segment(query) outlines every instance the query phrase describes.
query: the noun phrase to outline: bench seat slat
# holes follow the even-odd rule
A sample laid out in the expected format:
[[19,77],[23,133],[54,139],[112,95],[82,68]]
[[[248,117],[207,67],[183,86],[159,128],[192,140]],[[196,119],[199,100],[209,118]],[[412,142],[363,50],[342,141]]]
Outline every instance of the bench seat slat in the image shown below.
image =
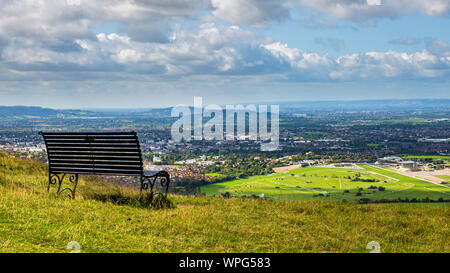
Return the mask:
[[142,162],[141,158],[137,157],[138,156],[122,157],[107,157],[109,156],[101,157],[100,156],[94,157],[81,157],[77,156],[75,159],[73,156],[53,156],[55,157],[51,157],[49,161],[51,162],[54,160],[68,160],[72,161],[77,160],[78,157],[81,160],[97,160],[102,161],[102,160],[106,161],[123,162]]
[[49,162],[50,166],[74,165],[86,165],[93,166],[91,165],[100,166],[100,165],[107,166],[137,166],[141,168],[142,164],[138,161],[132,162],[115,162],[95,161],[80,161],[82,160],[76,161],[71,161],[69,160],[59,161],[52,160]]
[[67,173],[88,174],[99,174],[120,175],[138,175],[142,174],[142,170],[133,170],[113,169],[115,170],[107,169],[95,169],[95,170],[91,168],[59,168],[61,169],[55,168],[57,169],[52,169],[52,173]]
[[58,160],[93,160],[91,159],[98,160],[103,160],[119,162],[120,161],[126,162],[127,161],[141,161],[141,158],[136,156],[125,156],[117,157],[119,156],[114,157],[104,156],[97,156],[85,155],[81,156],[77,155],[55,155],[50,158],[49,161]]
[[94,154],[88,151],[49,151],[47,152],[51,155],[49,156],[56,155],[76,155],[103,156],[108,156],[127,157],[140,157],[140,153],[136,152],[131,153],[127,153],[121,152],[123,153],[113,152],[108,152],[96,153]]
[[67,152],[74,151],[84,151],[103,152],[140,152],[139,148],[133,147],[115,148],[105,147],[100,148],[92,147],[94,148],[86,147],[48,147],[47,150],[50,151],[69,151]]
[[49,154],[51,154],[50,159],[50,160],[54,158],[57,159],[62,156],[67,156],[71,157],[75,159],[93,159],[97,158],[105,160],[104,157],[110,157],[112,161],[113,160],[124,160],[128,158],[136,160],[137,159],[141,159],[140,154],[135,152],[131,153],[119,153],[105,152],[99,153],[101,152],[92,153],[85,151],[80,152],[74,151],[50,151]]
[[58,158],[55,156],[77,156],[77,158],[84,159],[93,159],[106,160],[121,161],[119,160],[128,161],[143,161],[137,153],[132,154],[116,153],[107,153],[92,155],[93,154],[88,154],[88,152],[80,152],[66,153],[62,152],[58,153],[56,152],[54,153],[50,153],[50,157],[51,157],[50,161],[54,158]]
[[[107,139],[103,140],[97,139],[93,139],[90,143],[93,145],[97,145],[120,144],[128,144],[133,145],[131,144],[137,145],[139,141],[129,139],[119,140],[109,140]],[[86,140],[84,139],[69,140],[67,139],[57,139],[53,140],[48,140],[47,143],[48,145],[65,144],[86,144]]]
[[105,132],[61,132],[56,131],[52,132],[39,132],[43,135],[58,135],[56,136],[63,135],[106,135],[135,135],[137,134],[133,131],[113,132],[103,131]]
[[94,138],[100,140],[134,140],[138,137],[134,136],[104,136],[96,137],[91,135],[81,136],[69,136],[65,135],[67,136],[44,136],[44,138],[50,142],[50,141],[57,140],[80,140],[78,141],[84,140],[89,137]]
[[130,147],[138,147],[138,144],[135,142],[128,142],[122,141],[124,142],[112,143],[91,143],[83,142],[63,143],[59,143],[47,142],[47,146],[56,147],[96,147],[94,146],[103,147]]
[[82,164],[109,165],[141,165],[141,163],[139,160],[133,161],[114,161],[94,160],[56,160],[52,159],[51,161],[50,159],[50,165],[65,164]]
[[60,164],[54,165],[56,164],[51,164],[50,167],[51,170],[56,169],[61,169],[82,168],[86,168],[96,170],[100,169],[117,170],[131,170],[142,171],[142,167],[140,166],[132,166],[112,165],[108,165],[88,164]]
[[51,173],[58,174],[72,174],[70,173],[76,174],[74,173],[81,175],[96,175],[115,176],[137,176],[140,174],[132,173],[115,173],[117,172],[111,173],[103,173],[105,172],[99,173],[95,173],[87,171],[67,172],[69,171],[55,171]]

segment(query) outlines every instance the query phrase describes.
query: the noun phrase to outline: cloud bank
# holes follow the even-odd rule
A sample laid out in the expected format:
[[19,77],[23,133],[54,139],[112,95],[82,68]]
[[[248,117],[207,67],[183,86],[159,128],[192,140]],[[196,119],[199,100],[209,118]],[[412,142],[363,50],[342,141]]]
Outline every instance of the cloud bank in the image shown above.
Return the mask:
[[[168,37],[168,42],[160,43],[153,43],[137,41],[126,35],[100,33],[93,37],[81,37],[70,42],[60,41],[52,43],[45,41],[22,37],[11,39],[8,46],[2,49],[2,67],[18,73],[5,73],[1,77],[32,78],[35,72],[43,71],[58,74],[66,72],[122,72],[126,78],[131,74],[135,77],[185,77],[191,75],[222,75],[227,76],[273,74],[285,74],[286,78],[298,81],[333,81],[364,80],[390,78],[409,79],[448,77],[450,66],[450,45],[440,40],[432,40],[423,51],[409,54],[395,51],[381,52],[367,52],[340,56],[322,55],[312,52],[305,52],[297,48],[293,48],[267,37],[262,37],[236,26],[225,26],[212,23],[205,23],[194,27],[175,25]],[[338,41],[325,41],[330,44],[336,42],[340,46]],[[87,80],[96,75],[92,74]],[[101,73],[97,77],[104,77]]]
[[[393,19],[404,15],[420,13],[430,17],[449,17],[450,0],[382,0],[380,5],[368,5],[366,0],[196,0],[97,0],[93,1],[77,0],[1,0],[0,11],[0,81],[7,82],[34,81],[112,81],[123,80],[168,82],[198,77],[219,76],[223,79],[235,80],[241,78],[275,79],[279,81],[304,82],[337,82],[383,80],[415,80],[428,79],[444,81],[449,78],[450,64],[450,45],[441,39],[429,39],[424,49],[417,52],[408,53],[390,50],[382,52],[370,51],[351,54],[338,54],[346,45],[342,39],[315,37],[315,43],[325,48],[331,49],[339,55],[321,54],[293,47],[257,32],[256,30],[268,28],[272,24],[283,24],[295,12],[327,20],[340,20],[351,23],[370,22],[385,18]],[[417,45],[421,39],[396,40],[389,41],[396,45]],[[109,33],[101,30],[109,25],[113,25],[113,31]]]

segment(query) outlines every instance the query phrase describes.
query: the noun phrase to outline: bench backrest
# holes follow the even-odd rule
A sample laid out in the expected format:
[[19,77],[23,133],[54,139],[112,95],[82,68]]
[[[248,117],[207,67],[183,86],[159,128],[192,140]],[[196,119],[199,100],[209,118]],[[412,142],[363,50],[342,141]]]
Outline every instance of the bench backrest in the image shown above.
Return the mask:
[[46,146],[49,164],[49,172],[54,173],[93,174],[134,176],[143,174],[143,167],[141,150],[136,132],[38,132],[43,136]]

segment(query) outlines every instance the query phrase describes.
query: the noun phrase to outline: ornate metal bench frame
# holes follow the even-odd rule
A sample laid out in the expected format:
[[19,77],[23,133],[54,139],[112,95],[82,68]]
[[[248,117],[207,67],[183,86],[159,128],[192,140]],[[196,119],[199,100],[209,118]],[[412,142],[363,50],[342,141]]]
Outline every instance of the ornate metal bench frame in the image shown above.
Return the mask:
[[[165,189],[164,194],[168,193],[170,182],[170,176],[168,172],[164,171],[147,171],[143,170],[143,165],[142,154],[136,132],[38,132],[43,136],[45,143],[48,157],[49,167],[49,179],[47,189],[48,193],[52,185],[57,185],[57,195],[67,192],[70,198],[75,199],[76,190],[80,174],[94,175],[127,176],[138,176],[140,183],[140,199],[142,196],[142,192],[148,189],[152,195],[158,180],[163,189]],[[106,144],[100,147],[117,154],[117,158],[110,158],[110,162],[98,159],[94,156],[102,156],[100,150],[96,148],[95,140],[109,138]],[[119,146],[126,147],[136,152],[132,155],[136,158],[135,163],[125,162],[130,166],[122,166],[119,159],[122,157],[126,159],[129,154],[120,155],[124,151],[119,149],[113,150]],[[63,182],[66,178],[74,186],[70,187],[63,187]],[[68,160],[56,161],[55,156],[56,151],[59,158],[71,158]],[[122,141],[125,136],[132,141]],[[84,156],[77,157],[81,152]]]

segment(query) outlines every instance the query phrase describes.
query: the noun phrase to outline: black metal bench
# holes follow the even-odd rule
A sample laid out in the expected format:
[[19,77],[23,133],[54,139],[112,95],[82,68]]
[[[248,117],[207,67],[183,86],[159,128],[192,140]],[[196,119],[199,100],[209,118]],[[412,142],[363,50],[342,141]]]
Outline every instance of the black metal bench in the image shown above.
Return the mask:
[[[148,189],[152,193],[158,179],[167,194],[170,182],[170,175],[165,171],[150,171],[144,170],[143,165],[142,155],[139,142],[136,132],[38,132],[44,139],[48,156],[49,172],[49,181],[47,190],[50,191],[50,186],[58,184],[58,194],[67,191],[72,199],[74,199],[79,175],[87,174],[117,176],[138,176],[140,179],[140,196],[142,196],[142,191]],[[73,184],[73,188],[68,187],[62,188],[63,179],[68,175],[68,180]]]

